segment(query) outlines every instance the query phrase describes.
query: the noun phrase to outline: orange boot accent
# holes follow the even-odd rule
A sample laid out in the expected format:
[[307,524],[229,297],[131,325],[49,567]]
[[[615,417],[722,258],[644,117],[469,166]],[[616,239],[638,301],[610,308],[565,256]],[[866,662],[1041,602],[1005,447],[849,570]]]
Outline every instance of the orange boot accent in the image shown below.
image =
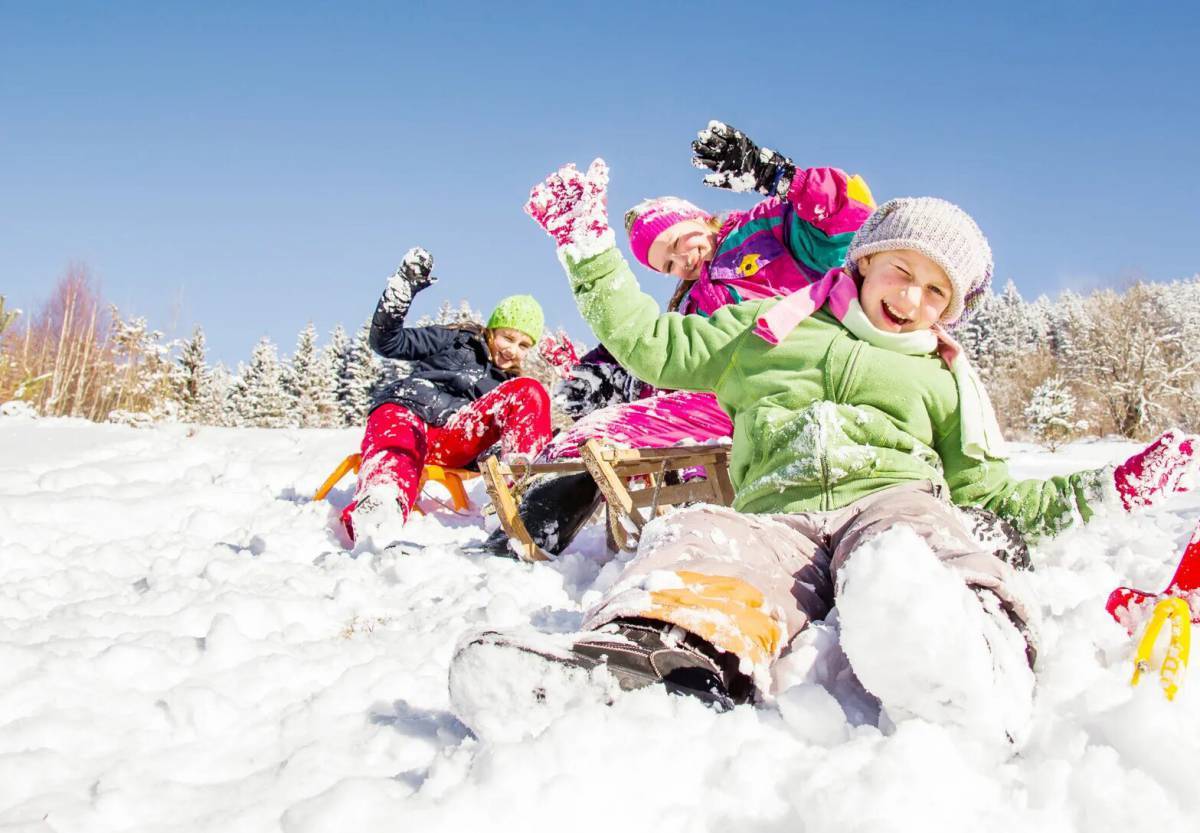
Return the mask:
[[313,501],[323,500],[331,490],[342,478],[347,473],[352,470],[356,473],[359,471],[361,463],[361,454],[353,453],[345,458],[328,477],[314,495]]
[[479,472],[464,469],[448,468],[433,464],[428,464],[423,467],[421,482],[422,488],[429,479],[440,483],[447,489],[450,494],[454,510],[459,512],[469,509],[471,505],[462,481],[481,476]]
[[770,662],[778,655],[783,645],[784,626],[763,610],[764,598],[761,592],[741,579],[735,577],[706,575],[689,571],[676,571],[676,575],[684,582],[684,587],[650,591],[652,608],[641,615],[676,625],[704,639],[715,646],[757,664]]

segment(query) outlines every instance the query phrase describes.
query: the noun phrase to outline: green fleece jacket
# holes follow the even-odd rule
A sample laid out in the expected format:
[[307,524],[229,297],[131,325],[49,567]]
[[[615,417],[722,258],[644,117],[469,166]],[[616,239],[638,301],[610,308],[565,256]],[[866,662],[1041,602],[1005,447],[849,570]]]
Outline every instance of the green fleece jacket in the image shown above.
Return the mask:
[[658,387],[713,392],[734,423],[730,473],[736,492],[734,508],[749,513],[778,513],[832,510],[894,485],[925,480],[945,489],[954,503],[986,507],[1009,520],[1026,535],[1051,533],[1092,513],[1088,503],[1098,496],[1099,471],[1043,480],[1014,481],[1002,460],[977,461],[962,452],[957,387],[953,376],[938,356],[912,356],[881,349],[858,339],[824,308],[797,327],[776,347],[754,333],[755,320],[778,300],[774,299],[725,306],[708,318],[695,315],[661,314],[656,300],[642,292],[621,254],[615,248],[567,267],[579,309],[598,338],[622,365],[645,381]]

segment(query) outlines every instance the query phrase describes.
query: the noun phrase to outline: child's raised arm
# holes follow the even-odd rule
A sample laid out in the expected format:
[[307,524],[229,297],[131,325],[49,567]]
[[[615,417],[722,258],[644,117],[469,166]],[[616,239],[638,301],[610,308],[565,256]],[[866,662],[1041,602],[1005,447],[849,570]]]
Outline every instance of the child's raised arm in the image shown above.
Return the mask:
[[370,347],[382,357],[401,360],[418,359],[444,349],[454,339],[453,334],[441,328],[431,327],[410,328],[403,325],[416,293],[437,282],[437,278],[432,276],[433,259],[429,252],[419,247],[414,247],[407,252],[401,265],[391,277],[377,304],[372,320],[369,338]]
[[729,364],[736,340],[751,332],[758,304],[747,304],[743,315],[724,309],[709,319],[675,313],[661,314],[656,300],[640,291],[637,281],[616,247],[606,212],[607,165],[596,159],[585,175],[567,164],[533,189],[525,211],[556,240],[559,256],[568,272],[579,309],[602,344],[626,367],[641,379],[659,387],[692,390],[715,390]]

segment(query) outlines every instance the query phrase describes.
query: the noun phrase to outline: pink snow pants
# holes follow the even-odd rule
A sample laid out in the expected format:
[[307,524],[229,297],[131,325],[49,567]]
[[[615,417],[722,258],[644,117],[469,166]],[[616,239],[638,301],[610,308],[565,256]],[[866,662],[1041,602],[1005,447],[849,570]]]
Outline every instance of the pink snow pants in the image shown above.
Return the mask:
[[550,461],[580,457],[580,446],[591,438],[619,447],[634,448],[642,447],[661,448],[677,445],[713,443],[732,436],[733,426],[727,414],[720,408],[714,394],[677,391],[597,410],[580,419],[569,429],[555,436],[542,452],[540,459]]
[[354,535],[350,516],[363,492],[376,483],[393,483],[399,487],[402,509],[406,518],[419,493],[422,470],[426,463],[450,467],[465,467],[499,441],[503,454],[537,455],[550,438],[551,423],[549,397],[543,385],[535,379],[522,377],[506,381],[477,400],[457,410],[443,426],[429,426],[406,407],[390,403],[379,406],[369,415],[361,447],[362,458],[355,498],[342,512],[342,522],[350,536]]

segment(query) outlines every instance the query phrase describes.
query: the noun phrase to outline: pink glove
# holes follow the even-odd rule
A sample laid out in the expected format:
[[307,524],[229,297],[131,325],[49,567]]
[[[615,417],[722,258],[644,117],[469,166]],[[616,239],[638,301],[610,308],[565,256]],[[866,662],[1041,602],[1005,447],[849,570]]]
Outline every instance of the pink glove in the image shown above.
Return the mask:
[[538,345],[539,351],[543,358],[554,367],[560,377],[564,379],[569,378],[572,368],[578,364],[578,357],[574,345],[562,330],[556,334],[545,334]]
[[598,158],[592,162],[586,174],[581,174],[572,163],[565,165],[532,189],[524,210],[556,241],[560,256],[565,255],[576,261],[588,258],[615,246],[615,238],[608,222],[606,209],[608,170],[606,163]]
[[1126,511],[1156,505],[1174,493],[1187,491],[1195,485],[1197,470],[1200,460],[1196,455],[1197,437],[1168,430],[1143,450],[1114,469],[1115,485]]

